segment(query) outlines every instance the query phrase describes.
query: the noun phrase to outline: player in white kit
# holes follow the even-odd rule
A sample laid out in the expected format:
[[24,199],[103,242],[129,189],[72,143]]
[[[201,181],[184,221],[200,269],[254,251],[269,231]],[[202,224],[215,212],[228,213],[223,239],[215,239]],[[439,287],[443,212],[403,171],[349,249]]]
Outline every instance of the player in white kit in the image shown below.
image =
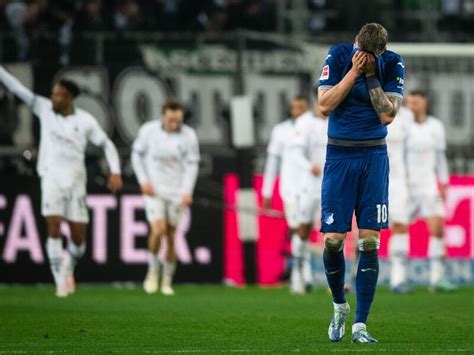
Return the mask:
[[306,163],[302,165],[300,172],[303,175],[301,187],[299,194],[300,198],[301,223],[299,227],[301,237],[306,244],[304,248],[302,271],[302,276],[307,290],[311,289],[314,278],[310,263],[311,255],[309,240],[310,235],[314,227],[314,222],[320,220],[322,175],[324,170],[324,165],[326,157],[328,118],[322,115],[317,105],[315,105],[314,115],[306,113],[299,119],[296,122],[297,129],[305,135],[305,145],[302,154],[303,158],[306,158]]
[[303,187],[307,187],[308,191],[315,188],[309,185],[315,182],[308,178],[308,174],[321,175],[322,167],[312,163],[310,133],[318,123],[308,110],[309,105],[307,99],[303,97],[297,97],[291,101],[291,118],[276,125],[273,129],[267,151],[267,159],[265,167],[262,192],[263,198],[263,208],[270,208],[275,178],[280,175],[280,195],[284,203],[285,217],[292,233],[291,248],[293,259],[293,265],[290,280],[290,291],[294,294],[303,294],[305,290],[305,283],[311,283],[310,258],[311,248],[308,238],[316,216],[316,210],[319,206],[317,194],[310,196],[308,193],[304,194]]
[[393,293],[408,293],[411,291],[406,284],[406,264],[409,251],[409,234],[408,236],[410,218],[409,205],[409,196],[406,165],[406,148],[408,131],[414,120],[414,116],[411,110],[402,106],[397,113],[396,119],[388,126],[387,145],[390,166],[389,181],[389,213],[390,225],[392,233],[389,243],[389,254],[391,265],[390,286]]
[[[73,275],[75,266],[84,253],[86,244],[86,231],[89,218],[86,202],[86,170],[84,162],[86,147],[89,142],[103,149],[111,172],[108,182],[109,189],[114,192],[120,190],[122,186],[119,157],[116,148],[91,114],[74,106],[74,99],[81,92],[76,84],[64,78],[53,85],[51,99],[34,94],[0,65],[0,82],[16,96],[26,104],[40,120],[41,132],[37,170],[41,179],[42,201],[41,212],[46,219],[48,235],[46,249],[56,287],[56,295],[62,298],[75,291],[75,283]],[[67,252],[64,258],[63,241],[59,226],[64,219],[68,222],[71,234],[67,247]]]
[[167,248],[161,281],[161,292],[165,295],[173,295],[172,282],[176,267],[175,239],[176,227],[179,222],[183,209],[191,205],[193,192],[198,173],[198,166],[200,158],[198,141],[195,131],[190,127],[183,124],[184,110],[181,104],[173,99],[167,99],[162,106],[162,120],[155,120],[145,123],[141,128],[133,145],[132,154],[132,165],[144,196],[146,214],[150,229],[148,244],[149,255],[148,270],[144,283],[145,292],[152,294],[158,292],[158,283],[160,263],[158,254],[160,249],[161,239],[166,239]]
[[408,183],[410,195],[409,205],[413,216],[426,219],[430,232],[428,255],[430,259],[430,286],[432,290],[449,291],[456,289],[445,277],[444,270],[445,255],[444,234],[444,222],[445,212],[444,205],[449,179],[446,155],[446,140],[445,129],[441,121],[427,114],[428,108],[428,99],[423,91],[412,91],[407,98],[407,106],[414,114],[415,121],[410,127],[407,134],[407,157]]

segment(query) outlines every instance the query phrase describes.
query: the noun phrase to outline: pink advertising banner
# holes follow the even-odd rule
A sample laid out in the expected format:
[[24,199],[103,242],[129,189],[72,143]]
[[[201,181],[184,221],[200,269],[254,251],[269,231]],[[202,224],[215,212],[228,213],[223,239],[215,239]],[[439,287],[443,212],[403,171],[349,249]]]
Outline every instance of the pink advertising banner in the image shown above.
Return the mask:
[[[474,259],[474,176],[450,176],[450,187],[446,202],[446,240],[448,258],[468,259]],[[288,228],[285,219],[260,215],[255,215],[257,220],[255,233],[257,281],[260,285],[272,285],[278,283],[285,266],[285,257],[289,252]],[[227,282],[239,285],[245,284],[243,246],[239,233],[239,215],[234,208],[227,208],[224,213],[224,278]],[[415,221],[410,227],[410,258],[426,258],[429,235],[426,223],[422,221]],[[224,180],[224,198],[227,206],[236,206],[236,195],[240,188],[239,177],[234,174],[228,174]],[[260,208],[262,203],[261,189],[262,183],[262,177],[258,175],[253,178],[253,187],[255,195],[255,206]],[[357,232],[354,225],[353,232],[348,234],[345,252],[347,258],[352,258],[354,253],[354,236]],[[382,259],[387,258],[387,243],[390,236],[390,230],[382,231],[380,255]],[[278,192],[278,184],[275,185],[272,201],[272,208],[279,211],[283,211],[283,204]],[[322,239],[318,232],[314,231],[311,238],[312,242],[321,248]]]

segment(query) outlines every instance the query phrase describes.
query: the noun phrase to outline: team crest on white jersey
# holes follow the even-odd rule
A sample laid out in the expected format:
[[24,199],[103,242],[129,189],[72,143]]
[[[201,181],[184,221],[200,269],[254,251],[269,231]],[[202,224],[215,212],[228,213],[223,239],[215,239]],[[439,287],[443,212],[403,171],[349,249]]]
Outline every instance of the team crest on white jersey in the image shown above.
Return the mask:
[[329,79],[329,65],[325,65],[322,70],[321,75],[319,80],[325,80]]

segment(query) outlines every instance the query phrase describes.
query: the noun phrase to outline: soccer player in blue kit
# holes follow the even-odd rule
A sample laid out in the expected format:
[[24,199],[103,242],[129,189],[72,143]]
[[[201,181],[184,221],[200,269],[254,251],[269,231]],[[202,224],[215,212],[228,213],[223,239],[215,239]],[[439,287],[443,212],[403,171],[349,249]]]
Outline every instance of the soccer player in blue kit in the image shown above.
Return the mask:
[[378,255],[380,230],[388,227],[388,183],[389,169],[386,144],[387,127],[393,120],[402,102],[403,88],[404,62],[399,55],[386,49],[388,34],[384,27],[376,23],[370,23],[363,26],[357,35],[354,44],[342,44],[331,46],[322,69],[318,87],[318,101],[321,112],[329,117],[327,153],[322,186],[322,200],[321,231],[324,235],[324,263],[327,280],[333,296],[334,312],[328,331],[330,340],[336,342],[342,340],[345,332],[345,321],[350,311],[344,292],[345,261],[343,251],[345,235],[351,229],[352,216],[355,211],[359,234],[357,243],[360,255],[356,279],[356,290],[357,304],[355,321],[352,327],[352,342],[357,343],[374,343],[378,341],[367,333],[366,322],[375,293],[379,269]]

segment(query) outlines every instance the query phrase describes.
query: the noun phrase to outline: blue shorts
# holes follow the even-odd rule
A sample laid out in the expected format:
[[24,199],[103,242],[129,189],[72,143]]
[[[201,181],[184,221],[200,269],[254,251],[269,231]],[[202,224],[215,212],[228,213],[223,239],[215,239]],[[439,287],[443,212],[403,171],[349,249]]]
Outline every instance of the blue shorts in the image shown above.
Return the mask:
[[388,228],[388,200],[389,166],[386,145],[366,148],[346,147],[328,145],[322,185],[321,218],[321,232],[345,233],[351,230],[353,213],[355,212],[358,228],[362,229],[379,230]]

